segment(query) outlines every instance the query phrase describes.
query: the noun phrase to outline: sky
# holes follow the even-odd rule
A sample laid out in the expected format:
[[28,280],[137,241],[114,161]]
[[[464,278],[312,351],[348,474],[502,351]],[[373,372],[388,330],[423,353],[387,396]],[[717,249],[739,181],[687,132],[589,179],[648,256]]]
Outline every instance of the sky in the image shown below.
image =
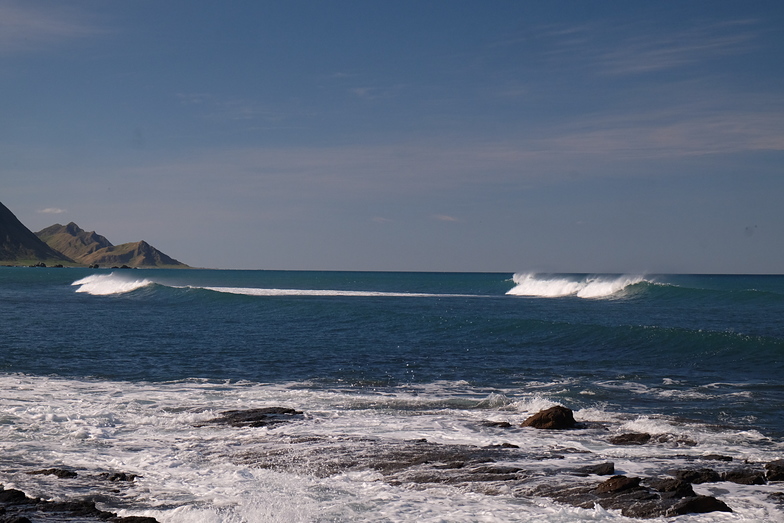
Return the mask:
[[784,3],[777,1],[564,1],[364,0],[360,1],[170,0],[0,0],[0,200],[32,231],[71,221],[118,244],[142,239],[184,263],[197,267],[247,269],[635,273],[784,273]]

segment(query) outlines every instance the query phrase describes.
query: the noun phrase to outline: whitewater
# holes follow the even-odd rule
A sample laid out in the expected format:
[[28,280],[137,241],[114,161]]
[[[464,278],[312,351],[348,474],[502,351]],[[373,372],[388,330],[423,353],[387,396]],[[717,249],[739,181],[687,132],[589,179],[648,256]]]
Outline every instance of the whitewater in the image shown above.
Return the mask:
[[[765,465],[784,458],[784,384],[784,276],[746,276],[424,273],[353,273],[266,271],[42,269],[0,268],[0,485],[50,500],[95,499],[100,508],[125,516],[149,516],[160,522],[381,521],[635,521],[615,510],[594,506],[580,508],[537,493],[547,486],[597,484],[610,476],[569,472],[612,462],[615,474],[649,479],[670,477],[677,470],[710,468],[720,475],[744,468],[765,473]],[[722,480],[692,485],[696,494],[717,497],[734,511],[676,516],[666,521],[784,521],[779,481],[747,485]],[[548,432],[519,426],[528,416],[558,404],[573,409],[578,428]],[[259,410],[280,408],[292,414],[279,423],[235,425],[217,422],[226,412]],[[612,439],[630,433],[650,435],[646,444],[620,445]],[[49,469],[67,470],[74,478],[30,473]],[[133,480],[106,481],[118,473]]]

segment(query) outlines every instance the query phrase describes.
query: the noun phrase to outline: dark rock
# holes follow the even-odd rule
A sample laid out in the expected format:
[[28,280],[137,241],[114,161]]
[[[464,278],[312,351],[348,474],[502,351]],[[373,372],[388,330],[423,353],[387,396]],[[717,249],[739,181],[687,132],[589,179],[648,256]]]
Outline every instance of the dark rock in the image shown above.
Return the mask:
[[3,503],[9,505],[28,503],[36,501],[29,498],[21,491],[14,489],[4,489],[0,491],[0,503]]
[[766,477],[768,481],[784,481],[784,459],[780,459],[767,463],[765,466],[766,473]]
[[29,498],[21,491],[14,489],[5,490],[0,484],[0,523],[22,523],[31,521],[25,515],[29,514],[36,517],[36,521],[77,521],[81,522],[98,521],[106,521],[122,523],[159,523],[154,518],[133,516],[129,517],[119,517],[114,513],[98,509],[92,500],[83,500],[60,502]]
[[131,474],[119,472],[114,473],[103,473],[99,474],[99,478],[114,482],[121,481],[131,482],[135,480],[138,476],[135,474]]
[[592,474],[604,476],[607,475],[611,475],[615,473],[614,464],[615,463],[609,462],[599,464],[587,466],[576,469],[572,471],[578,475],[588,475]]
[[623,491],[635,489],[638,489],[640,485],[640,478],[636,477],[629,477],[621,475],[616,475],[598,485],[596,488],[596,493],[603,494],[609,493],[614,494]]
[[576,424],[574,419],[572,410],[562,406],[555,406],[539,412],[526,419],[521,425],[523,427],[531,427],[539,429],[553,429],[557,430],[573,428]]
[[706,460],[729,462],[733,461],[733,457],[717,454],[710,454],[702,456],[701,455],[701,459]]
[[663,498],[677,498],[694,497],[696,495],[690,483],[679,479],[671,478],[655,480],[649,482],[649,486],[660,493]]
[[503,443],[488,445],[488,446],[484,448],[507,448],[512,449],[521,448],[517,445],[506,442]]
[[12,517],[0,519],[0,523],[32,523],[32,521],[26,517],[22,516],[12,516]]
[[723,474],[723,479],[730,482],[747,485],[762,485],[766,483],[765,476],[763,472],[750,469],[737,469],[735,470],[729,471]]
[[662,434],[655,436],[655,441],[659,443],[666,444],[673,446],[685,446],[692,447],[697,445],[696,441],[687,437],[670,434]]
[[646,433],[627,433],[616,436],[609,438],[609,443],[616,445],[642,445],[649,442],[652,436]]
[[712,469],[703,468],[705,469],[693,470],[680,470],[675,473],[676,478],[693,484],[699,484],[713,482],[718,482],[722,480],[721,476],[717,472]]
[[56,502],[43,502],[36,505],[39,510],[46,512],[68,513],[69,515],[83,517],[89,517],[101,519],[108,519],[116,516],[116,514],[98,509],[93,501],[87,500],[78,500],[80,501]]
[[733,512],[724,502],[710,496],[695,496],[697,497],[685,498],[674,505],[666,511],[666,517],[693,513],[705,513],[717,511],[726,512]]
[[62,479],[69,478],[74,478],[78,476],[76,472],[68,470],[53,468],[48,469],[44,469],[35,471],[28,472],[28,474],[33,475],[53,475],[57,477]]
[[222,416],[217,418],[211,419],[207,423],[227,424],[233,427],[263,427],[275,425],[288,422],[302,415],[303,413],[294,409],[281,407],[268,407],[263,408],[244,410],[233,410],[222,412]]
[[505,428],[510,428],[512,427],[511,423],[504,421],[483,421],[481,425],[486,427]]

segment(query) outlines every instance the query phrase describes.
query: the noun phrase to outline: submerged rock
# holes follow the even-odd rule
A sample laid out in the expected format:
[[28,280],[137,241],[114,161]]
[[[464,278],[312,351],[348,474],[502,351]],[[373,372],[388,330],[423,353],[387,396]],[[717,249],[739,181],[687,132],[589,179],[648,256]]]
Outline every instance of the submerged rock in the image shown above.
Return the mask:
[[526,419],[521,425],[523,427],[531,427],[539,429],[551,429],[558,430],[567,429],[575,427],[576,422],[573,416],[573,411],[565,407],[558,405],[539,412]]
[[33,475],[53,475],[57,477],[62,479],[67,478],[74,478],[78,476],[76,472],[69,470],[54,468],[45,469],[28,472],[28,474]]
[[648,443],[651,439],[651,435],[647,433],[627,433],[616,436],[609,438],[609,443],[616,445],[642,445]]
[[214,418],[205,423],[226,424],[233,427],[266,427],[288,422],[297,419],[301,419],[302,412],[291,408],[279,407],[269,407],[245,410],[233,410],[222,412],[220,417]]

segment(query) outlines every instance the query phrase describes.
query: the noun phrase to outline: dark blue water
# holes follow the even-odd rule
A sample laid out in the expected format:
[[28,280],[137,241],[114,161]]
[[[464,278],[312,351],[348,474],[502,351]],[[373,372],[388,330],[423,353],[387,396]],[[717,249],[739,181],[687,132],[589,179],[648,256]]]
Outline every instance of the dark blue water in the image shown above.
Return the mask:
[[[544,393],[577,407],[609,403],[621,411],[662,413],[715,422],[754,426],[773,436],[784,436],[784,276],[660,276],[641,278],[610,293],[619,276],[603,276],[597,282],[609,289],[605,295],[588,299],[573,294],[555,297],[506,295],[509,290],[523,291],[510,274],[380,273],[167,270],[99,271],[77,269],[0,268],[0,372],[130,381],[167,381],[194,378],[270,383],[299,382],[308,387],[385,388],[442,381],[465,382],[466,386],[505,389],[541,386]],[[531,276],[533,283],[555,286],[587,283],[592,278],[585,275]],[[71,285],[86,278],[93,288]]]

